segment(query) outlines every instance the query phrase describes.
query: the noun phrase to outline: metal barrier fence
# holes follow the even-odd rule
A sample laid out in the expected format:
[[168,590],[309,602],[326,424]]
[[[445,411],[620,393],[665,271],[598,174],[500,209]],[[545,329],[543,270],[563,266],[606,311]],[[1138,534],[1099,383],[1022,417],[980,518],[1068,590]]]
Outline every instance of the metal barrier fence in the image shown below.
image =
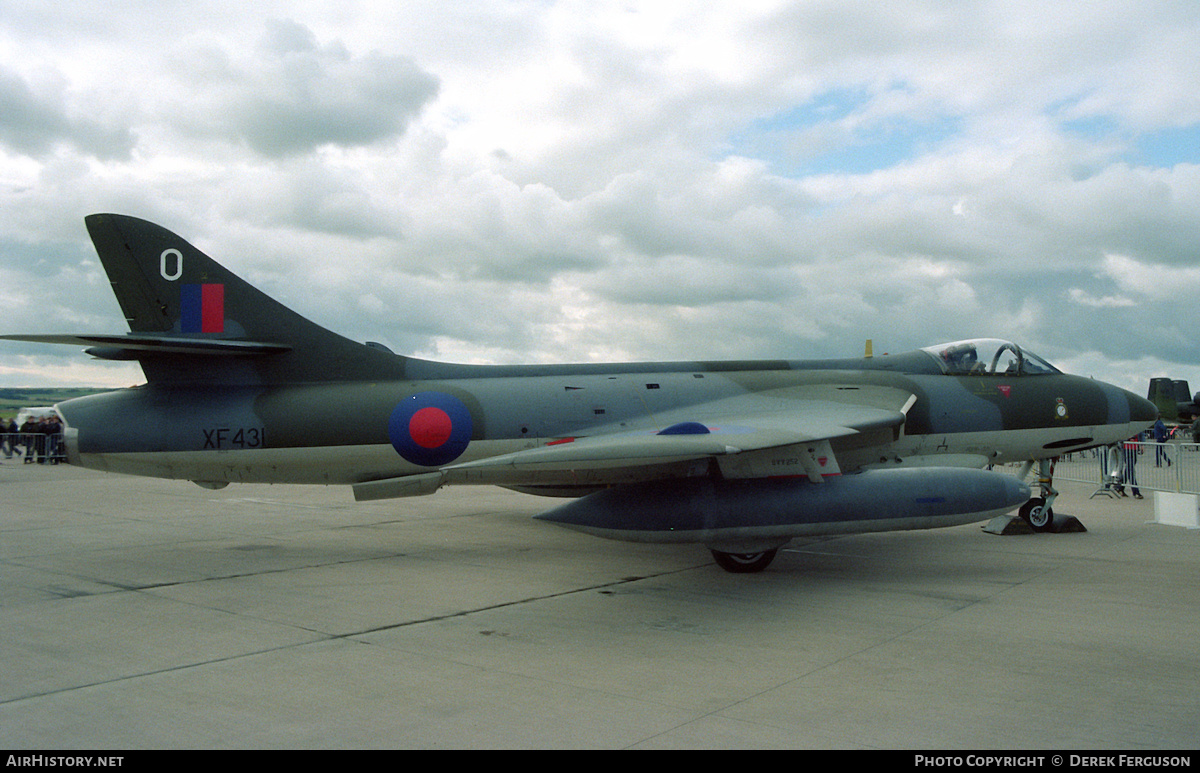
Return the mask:
[[[1195,443],[1173,442],[1165,443],[1141,442],[1121,443],[1116,455],[1117,469],[1112,468],[1112,458],[1106,458],[1110,448],[1099,448],[1068,454],[1060,458],[1055,467],[1055,478],[1095,484],[1099,487],[1103,485],[1106,472],[1121,475],[1121,483],[1126,486],[1136,486],[1140,489],[1170,492],[1200,494],[1200,445]],[[1133,459],[1134,482],[1129,480],[1122,472],[1127,459]]]
[[62,441],[62,433],[47,434],[39,433],[0,433],[0,453],[6,459],[21,458],[26,463],[65,463],[65,448]]

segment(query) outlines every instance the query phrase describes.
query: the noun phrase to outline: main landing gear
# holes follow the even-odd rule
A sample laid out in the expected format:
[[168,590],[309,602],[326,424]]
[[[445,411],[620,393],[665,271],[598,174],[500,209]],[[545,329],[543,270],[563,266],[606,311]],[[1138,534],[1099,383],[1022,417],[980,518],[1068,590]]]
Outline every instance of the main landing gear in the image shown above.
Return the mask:
[[[1058,457],[1038,461],[1039,469],[1037,485],[1040,490],[1040,496],[1032,498],[1021,507],[1018,514],[1030,527],[1034,532],[1044,532],[1052,530],[1054,523],[1054,515],[1052,505],[1058,494],[1052,485],[1054,467]],[[1026,467],[1033,466],[1031,461]]]
[[774,559],[779,549],[776,548],[764,551],[749,553],[734,553],[719,551],[714,549],[710,550],[715,562],[722,568],[731,573],[755,573],[763,571]]

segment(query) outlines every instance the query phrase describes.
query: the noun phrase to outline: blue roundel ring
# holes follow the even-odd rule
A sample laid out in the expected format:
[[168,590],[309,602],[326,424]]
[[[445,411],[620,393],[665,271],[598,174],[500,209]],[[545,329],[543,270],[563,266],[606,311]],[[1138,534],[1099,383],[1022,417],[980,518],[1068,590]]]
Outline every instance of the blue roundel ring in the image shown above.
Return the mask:
[[419,466],[436,467],[449,463],[460,456],[466,449],[471,439],[473,425],[471,415],[466,405],[456,397],[441,392],[422,392],[407,397],[393,410],[388,423],[388,436],[397,453],[406,460]]

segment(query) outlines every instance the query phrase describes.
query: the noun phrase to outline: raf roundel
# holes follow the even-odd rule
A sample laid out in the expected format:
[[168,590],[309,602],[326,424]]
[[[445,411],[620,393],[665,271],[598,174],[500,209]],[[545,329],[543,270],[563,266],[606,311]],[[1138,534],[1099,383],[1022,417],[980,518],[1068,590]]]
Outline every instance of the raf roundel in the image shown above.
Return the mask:
[[438,392],[421,392],[405,398],[392,412],[388,425],[388,434],[393,447],[405,460],[421,466],[434,467],[446,464],[459,457],[468,446],[472,433],[472,420],[469,410],[461,400],[450,395]]

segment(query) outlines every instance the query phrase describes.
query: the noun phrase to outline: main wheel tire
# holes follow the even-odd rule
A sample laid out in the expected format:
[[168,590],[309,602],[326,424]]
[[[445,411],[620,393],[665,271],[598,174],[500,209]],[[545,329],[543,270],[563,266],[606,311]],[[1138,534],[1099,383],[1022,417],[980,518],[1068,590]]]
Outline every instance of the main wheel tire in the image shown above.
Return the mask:
[[1020,517],[1028,523],[1034,532],[1045,532],[1051,530],[1053,523],[1053,511],[1051,507],[1047,507],[1044,498],[1033,498],[1024,504],[1019,511]]
[[711,550],[712,555],[716,563],[725,570],[732,573],[755,573],[763,571],[774,559],[777,553],[777,548],[765,551],[753,553],[733,553]]

